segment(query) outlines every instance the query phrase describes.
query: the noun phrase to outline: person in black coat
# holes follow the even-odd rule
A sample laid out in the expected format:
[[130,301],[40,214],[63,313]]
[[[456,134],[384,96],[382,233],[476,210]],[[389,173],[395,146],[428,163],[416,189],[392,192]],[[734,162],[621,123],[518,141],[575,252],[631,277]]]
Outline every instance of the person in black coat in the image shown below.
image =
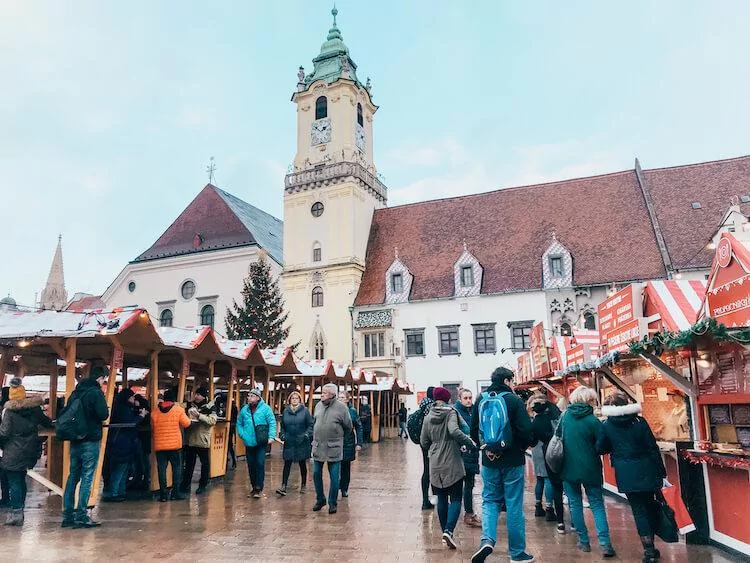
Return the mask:
[[363,439],[363,427],[356,409],[351,406],[349,394],[345,391],[339,392],[339,399],[343,404],[347,405],[352,423],[352,432],[344,434],[343,449],[343,456],[341,465],[340,488],[342,497],[348,497],[348,493],[351,477],[351,464],[356,458],[356,452],[361,450]]
[[[464,516],[464,524],[471,527],[481,527],[481,521],[474,511],[473,500],[473,492],[475,485],[475,480],[480,471],[479,464],[479,450],[462,447],[462,458],[466,475],[464,479],[463,499],[465,515]],[[464,388],[458,390],[458,400],[454,405],[454,407],[468,427],[471,428],[472,422],[472,414],[473,398],[471,390]]]
[[626,395],[618,391],[607,398],[602,409],[602,415],[608,417],[602,427],[597,443],[597,448],[600,454],[610,454],[611,463],[615,471],[618,490],[627,496],[644,550],[643,563],[653,563],[661,556],[654,546],[654,523],[658,520],[660,507],[656,498],[661,492],[666,472],[657,443],[647,422],[640,416],[641,408],[638,403],[630,404]]
[[108,435],[106,455],[108,460],[110,476],[108,484],[108,490],[101,500],[109,502],[120,502],[126,499],[126,487],[128,479],[130,466],[140,446],[137,426],[145,414],[145,410],[141,412],[136,410],[136,402],[133,391],[129,389],[123,389],[115,398],[110,424],[110,431]]
[[[544,395],[534,395],[529,400],[528,404],[534,415],[532,422],[533,442],[532,446],[538,442],[542,443],[542,451],[546,455],[547,448],[562,414],[555,404],[549,402]],[[545,459],[545,467],[552,491],[554,510],[547,510],[547,521],[557,521],[557,529],[559,533],[565,533],[563,497],[563,485],[560,475],[551,470]]]
[[287,487],[292,465],[296,461],[299,465],[301,478],[300,493],[306,493],[307,461],[311,456],[311,452],[314,420],[305,406],[302,402],[300,393],[294,390],[287,399],[287,405],[282,414],[280,422],[281,427],[280,438],[283,443],[283,454],[284,464],[282,476],[282,486],[275,492],[284,497],[287,493]]

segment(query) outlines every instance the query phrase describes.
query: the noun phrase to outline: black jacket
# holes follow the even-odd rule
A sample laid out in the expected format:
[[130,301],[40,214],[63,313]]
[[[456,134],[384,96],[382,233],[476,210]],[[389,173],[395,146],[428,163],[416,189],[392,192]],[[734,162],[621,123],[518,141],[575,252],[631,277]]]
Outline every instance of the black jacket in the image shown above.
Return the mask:
[[311,445],[313,433],[314,420],[305,406],[301,403],[295,412],[289,405],[284,409],[280,421],[281,426],[280,435],[280,439],[284,442],[283,453],[283,459],[287,461],[303,461],[311,458]]
[[109,412],[105,398],[96,379],[85,379],[80,381],[72,393],[68,401],[68,405],[72,402],[74,398],[79,397],[86,415],[86,420],[88,429],[85,437],[82,441],[100,441],[102,437],[102,424],[109,417]]
[[116,397],[109,424],[118,425],[109,429],[106,455],[111,463],[124,463],[130,461],[139,447],[138,424],[142,419],[135,410],[135,407],[128,402],[129,394],[121,393]]
[[[556,425],[561,417],[561,412],[552,402],[544,401],[534,405],[535,416],[532,420],[532,446],[541,441],[543,452],[546,453],[549,443],[553,436]],[[553,472],[545,460],[545,466],[547,471],[548,477],[556,482],[559,481],[559,475]]]
[[363,428],[356,409],[350,406],[348,406],[350,417],[352,421],[352,431],[344,434],[343,451],[343,461],[354,461],[356,458],[356,446],[361,444],[363,440]]
[[[462,451],[462,457],[465,469],[467,473],[479,474],[480,470],[479,465],[479,450],[474,448],[465,448],[465,451]],[[465,408],[462,403],[457,402],[453,405],[455,409],[466,423],[471,430],[472,424],[472,408]]]
[[[487,456],[487,452],[482,449],[482,464],[491,467],[517,467],[525,464],[525,450],[531,445],[533,440],[531,422],[523,401],[512,392],[511,388],[503,384],[493,384],[486,391],[499,393],[506,392],[510,394],[504,396],[506,403],[512,431],[512,444],[502,455],[491,461]],[[479,421],[478,412],[483,396],[479,395],[472,411],[471,436],[475,443],[480,444],[479,431]]]
[[618,490],[622,493],[657,491],[661,489],[666,472],[656,441],[647,422],[638,415],[641,411],[640,405],[635,404],[620,406],[603,406],[602,415],[608,417],[601,429],[597,442],[597,449],[600,454],[610,454],[610,459],[615,471]]
[[38,435],[38,426],[52,428],[52,422],[43,412],[41,407],[43,400],[36,398],[27,398],[23,400],[12,400],[5,403],[0,430],[0,447],[4,451],[0,461],[0,468],[9,471],[25,471],[35,465],[41,454],[41,441]]

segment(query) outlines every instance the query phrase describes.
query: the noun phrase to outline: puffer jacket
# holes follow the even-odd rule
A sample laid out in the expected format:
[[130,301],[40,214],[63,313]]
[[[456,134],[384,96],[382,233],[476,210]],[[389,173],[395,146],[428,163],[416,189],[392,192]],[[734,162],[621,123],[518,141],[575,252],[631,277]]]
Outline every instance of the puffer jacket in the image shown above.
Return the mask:
[[214,401],[208,401],[200,405],[196,404],[189,405],[187,411],[193,406],[198,409],[198,415],[197,420],[193,420],[191,425],[185,431],[187,445],[191,447],[206,448],[210,448],[211,442],[211,428],[216,424],[218,417],[216,407]]
[[258,446],[255,433],[255,426],[262,425],[268,425],[268,435],[269,441],[273,441],[276,437],[276,419],[270,406],[261,399],[257,404],[255,411],[251,412],[249,405],[244,405],[238,414],[237,431],[239,436],[247,447],[253,447]]
[[283,453],[283,459],[286,461],[303,461],[308,460],[311,456],[312,440],[314,420],[305,406],[300,404],[295,411],[289,404],[284,410],[281,419],[281,427],[280,438],[284,442]]
[[448,488],[466,476],[460,449],[462,445],[468,448],[474,448],[475,444],[469,436],[460,430],[459,413],[453,408],[441,401],[437,401],[432,406],[424,419],[420,439],[420,444],[423,449],[428,451],[429,461],[430,483],[436,488]]
[[562,434],[564,449],[564,459],[561,474],[562,480],[576,484],[585,484],[599,486],[603,484],[602,464],[600,456],[597,450],[597,442],[601,429],[602,423],[593,415],[593,407],[587,404],[576,403],[570,405],[563,415],[559,423],[562,427]]
[[0,447],[4,451],[0,461],[0,468],[9,471],[25,471],[35,465],[41,454],[41,441],[38,435],[38,427],[52,428],[52,422],[43,412],[41,406],[44,402],[38,398],[27,398],[22,400],[11,400],[5,403],[0,428]]
[[182,429],[187,428],[192,424],[182,407],[172,402],[163,402],[150,414],[153,439],[154,451],[169,451],[180,450],[183,444]]

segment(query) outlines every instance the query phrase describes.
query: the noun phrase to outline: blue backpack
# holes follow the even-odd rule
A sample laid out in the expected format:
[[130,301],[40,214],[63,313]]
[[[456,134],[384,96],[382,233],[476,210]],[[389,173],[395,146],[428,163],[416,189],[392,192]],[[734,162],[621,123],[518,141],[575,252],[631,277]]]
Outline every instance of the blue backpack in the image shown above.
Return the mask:
[[512,444],[513,436],[507,405],[504,396],[510,393],[482,392],[478,410],[479,424],[479,436],[482,444],[486,445],[487,450],[496,453],[501,453],[509,448]]

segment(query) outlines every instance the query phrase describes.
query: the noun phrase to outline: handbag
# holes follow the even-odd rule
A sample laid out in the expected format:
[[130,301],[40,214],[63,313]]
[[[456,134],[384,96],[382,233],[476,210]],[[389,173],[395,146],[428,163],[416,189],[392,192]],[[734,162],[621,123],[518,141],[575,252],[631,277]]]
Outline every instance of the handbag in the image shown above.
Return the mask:
[[655,501],[658,506],[658,512],[654,528],[654,533],[667,543],[675,543],[679,541],[679,528],[676,521],[674,510],[670,507],[661,491],[658,491],[655,496]]
[[254,413],[250,411],[252,421],[255,435],[256,442],[256,446],[261,446],[266,447],[269,441],[269,424],[260,424],[256,425],[254,418]]
[[561,416],[554,433],[548,444],[545,454],[545,460],[550,469],[555,473],[560,473],[562,469],[564,460],[564,447],[562,435],[562,416]]

